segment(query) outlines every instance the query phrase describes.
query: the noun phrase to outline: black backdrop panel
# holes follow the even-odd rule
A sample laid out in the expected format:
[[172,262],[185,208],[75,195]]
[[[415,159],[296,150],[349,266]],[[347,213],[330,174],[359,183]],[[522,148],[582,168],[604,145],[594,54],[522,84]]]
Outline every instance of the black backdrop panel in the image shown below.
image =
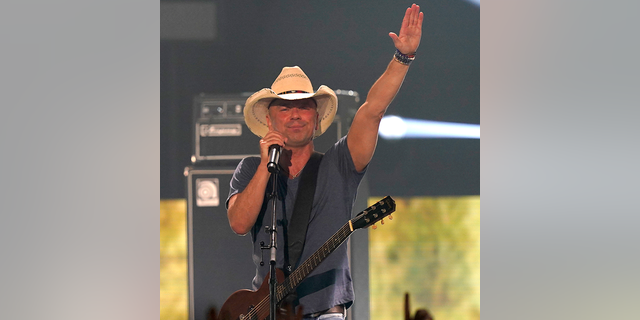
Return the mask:
[[[406,6],[395,1],[350,1],[328,6],[321,2],[283,1],[272,2],[248,1],[215,1],[216,39],[209,41],[196,40],[160,41],[160,107],[161,199],[180,198],[184,196],[182,170],[189,164],[192,153],[192,105],[194,95],[203,92],[222,94],[237,92],[253,92],[269,86],[284,66],[299,65],[311,79],[315,88],[323,84],[333,89],[348,88],[361,93],[363,102],[370,87],[381,75],[392,57],[394,46],[387,35],[389,31],[397,32]],[[424,34],[418,56],[387,113],[408,118],[480,124],[480,8],[466,1],[430,1],[420,4],[424,14]],[[407,147],[381,138],[368,174],[371,184],[371,194],[383,196],[391,192],[395,195],[460,195],[479,194],[479,143],[457,143],[452,139],[440,142],[408,140]],[[424,162],[442,162],[447,166],[444,171],[435,165],[425,169]],[[418,156],[421,161],[403,163],[402,159]],[[445,153],[432,150],[433,144],[445,147]],[[397,175],[403,176],[402,183],[398,183]],[[439,180],[436,187],[432,183],[433,178]],[[292,15],[290,8],[299,9]],[[395,172],[390,179],[387,172]]]

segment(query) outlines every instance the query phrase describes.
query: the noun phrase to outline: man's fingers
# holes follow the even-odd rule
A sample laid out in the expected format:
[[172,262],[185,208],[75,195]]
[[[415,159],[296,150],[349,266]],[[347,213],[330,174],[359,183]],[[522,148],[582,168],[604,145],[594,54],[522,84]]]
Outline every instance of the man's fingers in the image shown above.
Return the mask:
[[390,31],[389,35],[393,41],[394,43],[395,44],[397,40],[399,40],[397,35],[395,33],[391,32]]
[[261,139],[261,142],[270,146],[274,144],[277,144],[283,147],[286,143],[286,138],[281,134],[275,131],[272,131],[266,134],[264,138]]
[[276,137],[283,139],[285,137],[280,132],[276,131],[269,131],[265,137],[265,138],[269,138]]
[[413,27],[421,24],[423,14],[424,13],[420,12],[420,8],[417,4],[413,4],[411,8],[407,9],[410,13],[408,18],[409,22],[408,24]]
[[274,139],[266,139],[268,140],[263,140],[262,143],[268,147],[269,147],[272,145],[276,144],[281,146],[284,147],[284,143],[282,140]]
[[417,15],[416,8],[417,10],[417,5],[414,4],[411,9],[411,16],[410,25],[415,25],[415,24],[417,20]]

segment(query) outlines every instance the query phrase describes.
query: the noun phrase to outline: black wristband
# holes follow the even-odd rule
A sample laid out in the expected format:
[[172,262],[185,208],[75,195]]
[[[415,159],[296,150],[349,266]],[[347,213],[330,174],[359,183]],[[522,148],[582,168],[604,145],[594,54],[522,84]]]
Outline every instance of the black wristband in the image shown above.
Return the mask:
[[411,55],[406,55],[402,53],[397,49],[396,50],[394,54],[394,60],[395,60],[400,63],[406,65],[410,65],[411,63],[415,58],[415,53]]

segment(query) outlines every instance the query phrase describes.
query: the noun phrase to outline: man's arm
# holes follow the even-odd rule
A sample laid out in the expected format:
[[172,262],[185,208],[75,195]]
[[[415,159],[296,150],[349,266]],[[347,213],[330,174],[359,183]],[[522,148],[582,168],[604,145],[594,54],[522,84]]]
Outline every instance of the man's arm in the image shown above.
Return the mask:
[[230,226],[235,233],[243,235],[249,232],[255,223],[263,202],[266,186],[269,179],[269,174],[266,165],[261,163],[253,177],[245,189],[240,193],[236,194],[229,198],[227,214]]
[[230,225],[233,231],[238,234],[243,235],[249,232],[255,223],[262,207],[266,189],[270,174],[267,168],[268,158],[268,150],[269,146],[276,144],[283,147],[285,143],[284,137],[279,133],[271,130],[265,137],[260,140],[261,161],[254,175],[245,189],[241,192],[232,196],[229,200],[227,213]]
[[[356,170],[361,172],[371,160],[377,143],[379,124],[389,105],[396,95],[402,84],[409,67],[392,59],[386,70],[371,88],[364,103],[357,111],[347,137],[347,142]],[[410,55],[415,53],[419,45],[422,32],[423,15],[418,5],[413,4],[411,8],[407,8],[398,37],[394,32],[389,34],[397,50],[406,55]]]

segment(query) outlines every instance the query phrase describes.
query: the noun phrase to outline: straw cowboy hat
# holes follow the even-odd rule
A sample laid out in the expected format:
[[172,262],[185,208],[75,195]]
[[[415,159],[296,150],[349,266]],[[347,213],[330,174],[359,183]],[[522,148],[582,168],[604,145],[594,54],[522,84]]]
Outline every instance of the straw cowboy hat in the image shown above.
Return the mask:
[[273,83],[270,88],[264,88],[250,96],[246,101],[244,111],[244,118],[247,125],[253,133],[260,137],[264,137],[269,131],[266,119],[269,103],[275,99],[294,100],[313,98],[317,104],[317,111],[319,115],[319,126],[315,133],[314,137],[317,137],[324,133],[331,124],[337,111],[337,97],[334,91],[325,85],[321,85],[316,92],[313,92],[312,84],[304,72],[297,66],[292,67],[284,67],[279,75]]

